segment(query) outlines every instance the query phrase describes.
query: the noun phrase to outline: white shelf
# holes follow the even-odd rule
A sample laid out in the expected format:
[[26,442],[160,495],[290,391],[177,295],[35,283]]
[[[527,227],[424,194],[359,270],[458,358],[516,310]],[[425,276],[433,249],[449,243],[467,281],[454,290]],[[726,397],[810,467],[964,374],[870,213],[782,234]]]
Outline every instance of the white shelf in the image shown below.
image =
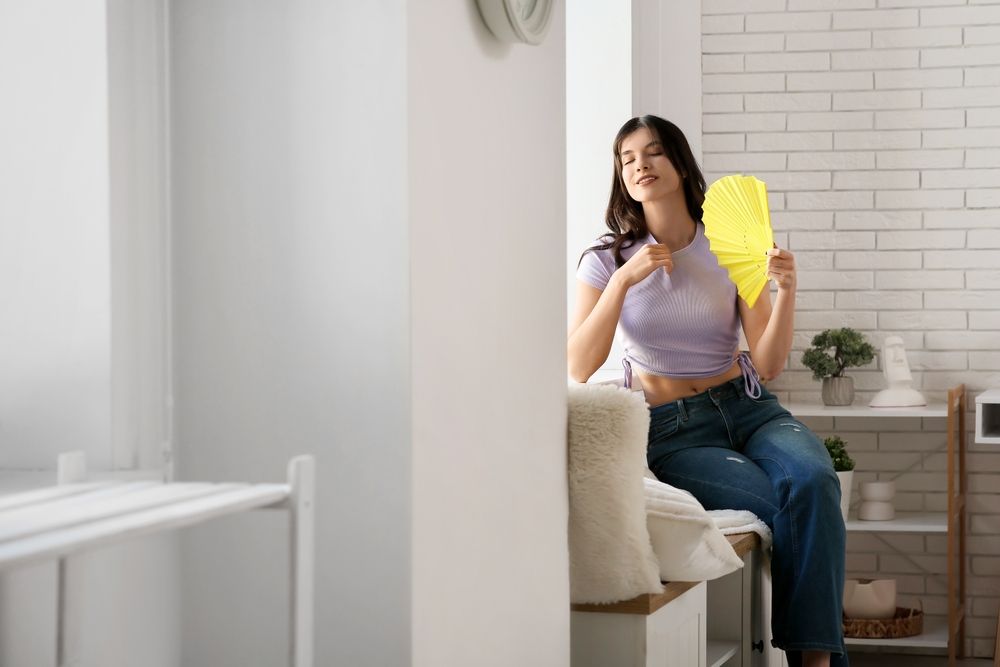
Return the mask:
[[947,513],[939,512],[898,512],[893,520],[879,521],[859,520],[853,514],[845,524],[847,532],[893,532],[916,533],[947,533]]
[[183,483],[168,484],[146,481],[142,482],[94,482],[62,485],[2,497],[3,523],[0,527],[0,569],[11,568],[165,530],[188,526],[210,519],[257,508],[281,505],[293,493],[289,484],[229,484]]
[[739,643],[735,641],[716,641],[710,640],[707,643],[706,660],[707,667],[719,667],[735,655],[739,648]]
[[[56,483],[57,479],[57,471],[53,469],[24,470],[0,468],[0,496],[48,487]],[[149,469],[129,470],[111,471],[99,470],[87,472],[87,479],[92,482],[105,481],[125,481],[162,480],[164,476],[163,470]]]
[[924,617],[924,632],[916,636],[894,639],[873,639],[845,638],[845,644],[850,645],[882,646],[924,648],[947,648],[948,638],[947,618],[930,618]]
[[983,444],[1000,444],[1000,389],[993,389],[980,393],[975,400],[976,442]]
[[[313,666],[314,516],[314,462],[311,456],[294,457],[289,463],[287,484],[207,483],[166,483],[154,480],[128,481],[83,481],[85,466],[81,452],[60,454],[58,478],[65,483],[0,495],[0,571],[12,570],[33,563],[65,557],[140,536],[190,526],[219,517],[260,508],[278,508],[289,512],[288,560],[290,617],[288,654],[291,666],[309,667]],[[56,618],[66,619],[66,597],[62,591],[74,589],[67,584],[68,573],[74,570],[61,564],[56,570]],[[78,657],[66,652],[76,650],[67,641],[66,624],[59,620],[55,644],[59,664],[79,664]]]
[[926,406],[915,407],[875,408],[865,405],[829,406],[816,404],[790,403],[783,406],[796,417],[932,417],[947,417],[947,406],[943,403],[933,403]]

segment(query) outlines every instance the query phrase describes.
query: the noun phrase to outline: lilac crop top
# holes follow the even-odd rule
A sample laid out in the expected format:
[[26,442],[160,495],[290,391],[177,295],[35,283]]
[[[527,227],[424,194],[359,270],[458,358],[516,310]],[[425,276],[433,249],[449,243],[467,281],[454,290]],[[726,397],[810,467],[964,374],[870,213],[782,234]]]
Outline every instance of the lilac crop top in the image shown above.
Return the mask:
[[[625,350],[626,383],[630,385],[632,364],[646,374],[684,378],[703,378],[722,374],[738,359],[747,383],[747,393],[759,395],[756,373],[746,354],[737,355],[740,322],[736,288],[711,252],[702,224],[697,224],[695,238],[689,245],[672,253],[674,268],[670,274],[658,269],[627,291],[619,322]],[[607,249],[589,252],[584,255],[576,275],[578,279],[603,291],[616,268],[612,251]],[[644,240],[621,250],[626,261],[645,245],[657,243],[649,233]],[[603,245],[603,239],[593,245]]]

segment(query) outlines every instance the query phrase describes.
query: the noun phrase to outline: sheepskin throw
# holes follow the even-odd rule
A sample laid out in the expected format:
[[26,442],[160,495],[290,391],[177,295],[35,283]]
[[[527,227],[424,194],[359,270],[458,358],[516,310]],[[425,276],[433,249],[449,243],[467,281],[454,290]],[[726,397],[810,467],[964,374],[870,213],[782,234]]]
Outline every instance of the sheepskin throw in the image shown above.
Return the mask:
[[662,592],[657,559],[654,555],[647,530],[643,478],[646,470],[645,447],[648,435],[649,413],[642,394],[603,384],[573,385],[569,387],[568,455],[570,507],[569,528],[571,600],[578,603],[604,603],[629,599],[641,594]]

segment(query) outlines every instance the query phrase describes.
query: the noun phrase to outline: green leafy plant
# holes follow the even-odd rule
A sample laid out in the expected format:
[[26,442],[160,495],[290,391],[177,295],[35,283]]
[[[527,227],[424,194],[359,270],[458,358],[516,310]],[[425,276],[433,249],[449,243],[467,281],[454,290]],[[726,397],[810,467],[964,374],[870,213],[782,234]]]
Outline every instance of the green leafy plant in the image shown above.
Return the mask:
[[833,462],[835,471],[840,472],[853,470],[855,466],[855,462],[846,451],[845,446],[846,444],[843,439],[836,435],[825,438],[824,443]]
[[867,342],[862,334],[851,328],[841,328],[837,329],[828,329],[816,335],[812,340],[812,347],[803,352],[802,363],[812,370],[814,379],[822,379],[828,377],[842,377],[846,367],[860,366],[872,362],[875,352],[873,346]]

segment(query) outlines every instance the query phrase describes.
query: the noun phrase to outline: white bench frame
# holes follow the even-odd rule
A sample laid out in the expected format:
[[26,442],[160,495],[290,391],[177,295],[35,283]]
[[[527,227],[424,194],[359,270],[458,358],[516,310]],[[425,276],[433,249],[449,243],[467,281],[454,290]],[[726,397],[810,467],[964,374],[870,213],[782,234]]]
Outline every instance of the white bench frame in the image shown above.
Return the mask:
[[757,535],[746,534],[726,536],[744,562],[744,567],[721,578],[706,582],[664,582],[664,593],[644,594],[630,600],[605,605],[575,604],[571,606],[571,664],[575,667],[719,667],[788,667],[784,652],[770,646],[770,583],[769,566],[761,552]]
[[195,525],[210,519],[254,509],[282,509],[290,512],[290,628],[289,667],[313,667],[314,597],[315,465],[312,456],[297,456],[288,463],[286,484],[229,484],[102,481],[85,483],[85,463],[81,452],[60,455],[58,485],[0,497],[0,572],[51,559],[58,559],[56,657],[58,667],[75,664],[66,644],[66,594],[67,560],[77,553],[144,535]]

